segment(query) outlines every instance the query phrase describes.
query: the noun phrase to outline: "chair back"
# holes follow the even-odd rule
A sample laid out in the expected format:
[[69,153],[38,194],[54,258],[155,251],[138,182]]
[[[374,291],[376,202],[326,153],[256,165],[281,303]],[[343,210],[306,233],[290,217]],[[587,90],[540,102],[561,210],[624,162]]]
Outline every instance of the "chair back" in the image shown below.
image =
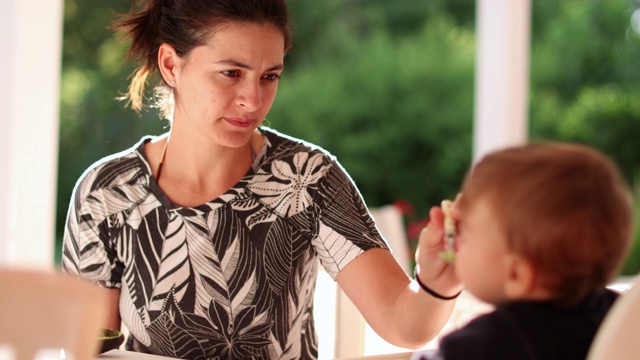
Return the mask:
[[601,325],[593,341],[586,360],[616,360],[637,359],[640,355],[640,342],[638,338],[638,331],[640,328],[640,277],[637,276],[631,287],[622,293],[609,311]]
[[17,360],[32,360],[41,350],[64,350],[66,357],[78,360],[89,360],[97,356],[101,342],[99,338],[101,328],[105,323],[107,312],[107,306],[105,290],[78,278],[52,271],[45,271],[14,269],[0,269],[0,344],[6,345],[12,349]]

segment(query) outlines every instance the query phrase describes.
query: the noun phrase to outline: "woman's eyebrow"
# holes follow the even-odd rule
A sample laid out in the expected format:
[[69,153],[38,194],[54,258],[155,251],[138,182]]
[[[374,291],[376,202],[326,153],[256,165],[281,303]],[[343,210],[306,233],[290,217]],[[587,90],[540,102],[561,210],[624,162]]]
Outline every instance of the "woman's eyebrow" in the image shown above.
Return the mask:
[[[253,70],[253,68],[249,65],[243,63],[232,59],[226,59],[224,60],[216,61],[215,64],[224,65],[228,65],[236,67],[245,68],[243,69]],[[283,64],[278,64],[273,66],[266,70],[267,71],[272,71],[281,70],[285,67],[284,66]]]

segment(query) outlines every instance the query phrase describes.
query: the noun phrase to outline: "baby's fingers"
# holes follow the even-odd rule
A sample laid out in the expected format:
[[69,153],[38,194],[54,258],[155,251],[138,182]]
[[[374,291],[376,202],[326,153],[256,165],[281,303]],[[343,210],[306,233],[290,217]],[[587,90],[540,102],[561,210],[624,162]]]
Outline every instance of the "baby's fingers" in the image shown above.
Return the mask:
[[430,209],[429,216],[430,220],[428,225],[422,229],[419,238],[420,247],[427,249],[441,249],[442,247],[443,232],[444,230],[443,226],[444,216],[440,208],[435,206]]

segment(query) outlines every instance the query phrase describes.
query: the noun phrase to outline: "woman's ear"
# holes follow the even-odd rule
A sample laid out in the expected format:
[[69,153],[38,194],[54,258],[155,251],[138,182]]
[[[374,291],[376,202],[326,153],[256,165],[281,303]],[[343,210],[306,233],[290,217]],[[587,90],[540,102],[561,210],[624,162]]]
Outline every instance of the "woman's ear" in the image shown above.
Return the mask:
[[179,72],[179,68],[177,65],[180,59],[174,47],[166,43],[162,43],[159,48],[158,53],[158,67],[161,74],[165,82],[172,87],[174,86],[177,74]]
[[508,299],[519,299],[528,298],[532,295],[534,295],[536,276],[536,271],[534,266],[527,260],[517,255],[507,255],[505,262],[505,268],[507,272],[504,287],[504,292]]

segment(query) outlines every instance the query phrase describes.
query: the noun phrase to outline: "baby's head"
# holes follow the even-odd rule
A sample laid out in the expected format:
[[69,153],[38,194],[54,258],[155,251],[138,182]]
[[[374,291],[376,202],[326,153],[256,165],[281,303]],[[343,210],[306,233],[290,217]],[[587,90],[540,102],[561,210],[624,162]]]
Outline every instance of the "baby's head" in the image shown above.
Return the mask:
[[460,220],[456,266],[458,275],[472,293],[484,301],[495,303],[518,299],[554,300],[569,304],[579,301],[589,292],[605,285],[616,276],[628,248],[632,232],[632,209],[630,192],[614,163],[596,150],[576,144],[544,143],[510,148],[489,154],[476,164],[466,177],[459,202]]

